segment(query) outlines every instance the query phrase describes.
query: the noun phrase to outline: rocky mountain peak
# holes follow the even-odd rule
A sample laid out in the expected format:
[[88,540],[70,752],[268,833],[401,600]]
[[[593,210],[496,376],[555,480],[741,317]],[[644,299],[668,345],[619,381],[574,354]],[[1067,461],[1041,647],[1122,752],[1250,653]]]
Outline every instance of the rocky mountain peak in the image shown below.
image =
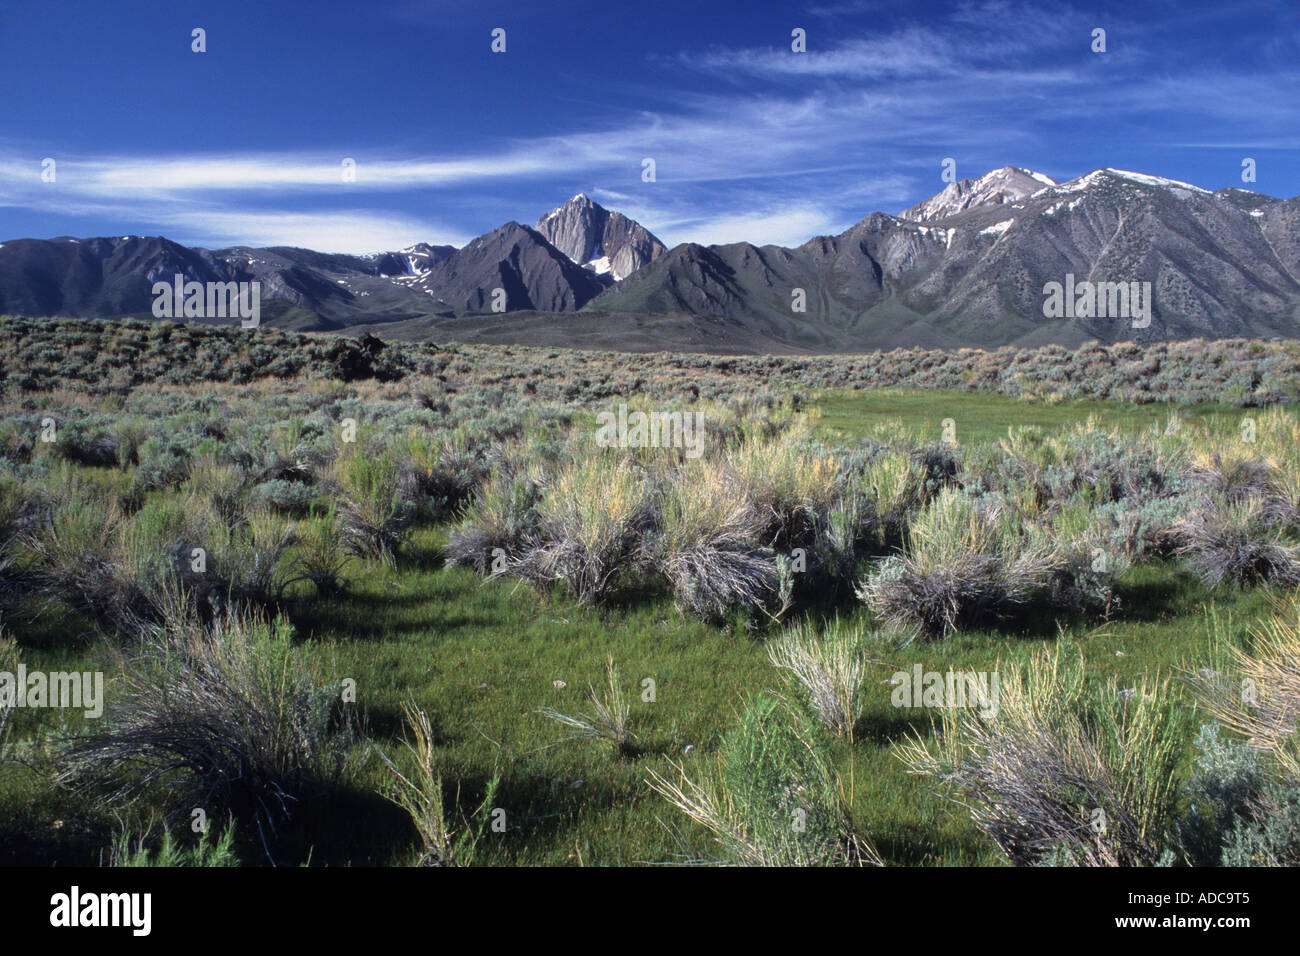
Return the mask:
[[1005,204],[1020,201],[1047,187],[1057,185],[1055,180],[1042,174],[1026,169],[1009,166],[990,171],[977,179],[965,179],[949,184],[939,193],[900,213],[899,217],[906,220],[926,222],[940,220],[978,206]]
[[661,257],[666,251],[664,245],[645,228],[620,213],[609,211],[582,192],[538,219],[535,229],[572,261],[595,275],[618,281],[645,265]]

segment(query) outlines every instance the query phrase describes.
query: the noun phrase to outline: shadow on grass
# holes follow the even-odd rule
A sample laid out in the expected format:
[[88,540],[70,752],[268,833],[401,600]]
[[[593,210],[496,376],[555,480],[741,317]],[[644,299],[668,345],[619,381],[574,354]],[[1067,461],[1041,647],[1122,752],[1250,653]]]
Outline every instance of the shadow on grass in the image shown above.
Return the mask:
[[1151,622],[1186,613],[1187,608],[1198,600],[1200,585],[1192,579],[1172,571],[1159,577],[1146,575],[1136,580],[1130,579],[1122,581],[1114,588],[1121,602],[1117,620],[1136,622]]
[[884,713],[869,713],[860,718],[854,726],[853,732],[855,741],[861,744],[873,744],[885,746],[907,738],[919,736],[924,740],[936,723],[933,713],[922,708],[896,708]]
[[[417,848],[417,835],[409,816],[380,793],[355,787],[330,787],[303,799],[295,808],[292,819],[279,825],[275,837],[268,843],[275,865],[350,866],[382,866],[400,863]],[[257,841],[256,828],[246,823],[238,831],[245,846],[241,847],[241,858],[249,865],[269,865],[266,852]]]
[[[566,833],[581,832],[582,815],[610,810],[619,806],[620,796],[614,789],[584,780],[580,787],[574,787],[575,782],[535,775],[524,777],[502,777],[494,797],[495,806],[504,811],[505,832],[496,832],[486,826],[480,843],[479,863],[510,862],[520,850],[525,851],[536,841],[557,846],[565,842]],[[473,776],[462,779],[456,812],[466,819],[478,810],[491,780],[484,776]]]
[[934,828],[915,824],[894,824],[883,834],[872,834],[872,842],[888,866],[932,866],[938,862],[955,863],[962,865],[989,865],[990,844],[977,834],[948,835],[941,843],[936,842]]

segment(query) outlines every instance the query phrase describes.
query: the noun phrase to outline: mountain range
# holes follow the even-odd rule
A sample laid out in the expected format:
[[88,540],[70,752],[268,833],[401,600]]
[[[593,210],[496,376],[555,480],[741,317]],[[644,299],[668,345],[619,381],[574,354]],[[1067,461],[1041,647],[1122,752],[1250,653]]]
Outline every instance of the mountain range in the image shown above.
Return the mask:
[[[838,235],[814,237],[798,247],[684,243],[670,250],[640,224],[579,194],[541,217],[532,227],[511,221],[461,247],[424,244],[368,256],[325,254],[295,247],[192,249],[160,237],[22,239],[0,242],[0,314],[152,318],[152,284],[182,274],[190,281],[261,281],[262,322],[308,331],[384,331],[392,337],[618,348],[738,352],[825,352],[912,345],[960,347],[1228,336],[1300,338],[1300,197],[1284,200],[1234,187],[1213,192],[1176,180],[1105,168],[1063,183],[1031,170],[1008,167],[947,185],[940,193],[896,215],[874,212]],[[1044,301],[1048,283],[1149,283],[1151,315],[1146,325],[1121,317],[1045,318]]]

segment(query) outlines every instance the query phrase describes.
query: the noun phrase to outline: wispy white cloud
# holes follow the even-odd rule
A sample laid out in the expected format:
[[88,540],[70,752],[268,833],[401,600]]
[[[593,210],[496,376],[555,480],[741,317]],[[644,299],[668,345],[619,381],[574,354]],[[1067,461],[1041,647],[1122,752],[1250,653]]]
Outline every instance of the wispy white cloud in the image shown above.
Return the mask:
[[374,210],[346,210],[326,212],[301,212],[277,210],[230,209],[206,214],[196,232],[195,218],[181,215],[167,225],[171,236],[181,243],[212,248],[235,245],[264,246],[299,246],[330,253],[369,253],[401,249],[422,241],[438,244],[463,245],[472,237],[425,220]]
[[[672,77],[689,68],[719,83],[668,83],[659,108],[617,114],[604,126],[589,125],[467,149],[424,154],[375,146],[309,151],[59,156],[57,185],[40,182],[40,160],[51,148],[0,142],[0,204],[51,214],[145,223],[200,244],[294,244],[341,251],[372,251],[420,240],[458,243],[500,224],[483,211],[507,208],[523,222],[580,188],[643,222],[669,243],[690,240],[796,244],[819,232],[833,232],[873,210],[895,211],[942,187],[936,178],[943,157],[957,157],[960,176],[974,176],[999,165],[1033,165],[1034,155],[1079,156],[1107,137],[1104,163],[1124,164],[1125,137],[1147,128],[1152,117],[1190,117],[1209,131],[1203,135],[1186,126],[1169,141],[1290,144],[1279,132],[1300,127],[1296,69],[1260,70],[1239,58],[1185,63],[1155,56],[1134,40],[1143,34],[1120,16],[1105,17],[1115,55],[1100,59],[1085,52],[1097,15],[1066,6],[1045,9],[1014,0],[961,3],[942,21],[894,20],[894,27],[851,31],[836,29],[836,20],[873,6],[853,0],[826,0],[809,12],[809,53],[794,54],[787,48],[722,48],[668,55],[656,62]],[[412,1],[404,11],[422,16],[458,0]],[[644,158],[656,160],[657,182],[640,181]],[[344,182],[342,159],[356,159],[356,181]],[[1056,177],[1087,171],[1087,167],[1043,169]],[[518,202],[519,195],[537,195],[537,209]],[[438,209],[428,218],[410,210]]]

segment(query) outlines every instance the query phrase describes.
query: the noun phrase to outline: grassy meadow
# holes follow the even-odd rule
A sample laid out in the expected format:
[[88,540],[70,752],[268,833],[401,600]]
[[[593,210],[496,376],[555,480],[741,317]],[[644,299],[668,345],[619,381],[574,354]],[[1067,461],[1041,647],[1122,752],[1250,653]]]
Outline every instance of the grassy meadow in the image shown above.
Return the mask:
[[[696,863],[946,865],[1290,865],[1300,860],[1300,793],[1295,726],[1300,704],[1300,412],[1291,346],[1160,346],[1171,385],[1153,393],[1154,371],[1099,390],[1095,350],[1000,356],[999,373],[875,375],[881,357],[763,360],[588,356],[483,347],[338,350],[328,339],[273,334],[237,355],[226,330],[51,323],[45,332],[3,320],[4,414],[0,442],[0,672],[104,672],[104,715],[54,708],[0,707],[0,861],[8,865],[631,865]],[[597,415],[618,406],[698,417],[700,447],[603,447]],[[998,675],[997,715],[969,706],[898,706],[892,676],[921,672]],[[123,361],[95,376],[59,371],[115,355]]]

